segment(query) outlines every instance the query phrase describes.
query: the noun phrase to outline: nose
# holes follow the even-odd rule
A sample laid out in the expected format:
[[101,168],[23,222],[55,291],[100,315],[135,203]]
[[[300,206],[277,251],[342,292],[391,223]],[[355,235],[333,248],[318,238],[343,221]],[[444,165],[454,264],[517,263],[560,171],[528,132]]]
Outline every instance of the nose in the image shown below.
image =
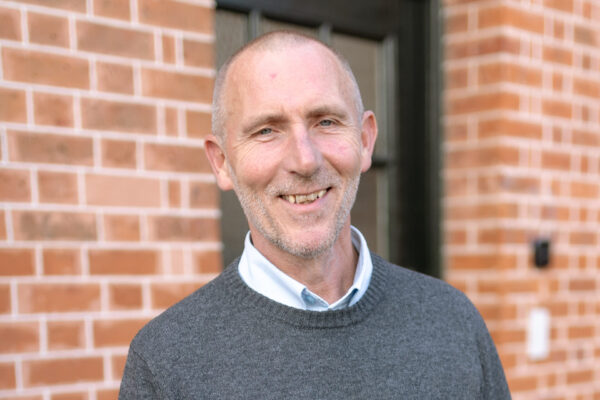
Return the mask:
[[309,131],[301,124],[299,124],[293,128],[288,142],[287,166],[289,171],[305,177],[310,177],[320,168],[322,161],[322,154],[317,144]]

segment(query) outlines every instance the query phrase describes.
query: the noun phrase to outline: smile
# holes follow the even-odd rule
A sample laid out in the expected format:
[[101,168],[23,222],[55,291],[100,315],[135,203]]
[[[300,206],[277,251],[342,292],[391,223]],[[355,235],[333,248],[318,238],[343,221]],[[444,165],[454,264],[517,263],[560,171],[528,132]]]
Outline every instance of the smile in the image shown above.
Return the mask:
[[324,196],[327,191],[326,188],[322,190],[308,194],[286,195],[281,195],[282,198],[290,203],[295,204],[306,204],[311,203],[316,200]]

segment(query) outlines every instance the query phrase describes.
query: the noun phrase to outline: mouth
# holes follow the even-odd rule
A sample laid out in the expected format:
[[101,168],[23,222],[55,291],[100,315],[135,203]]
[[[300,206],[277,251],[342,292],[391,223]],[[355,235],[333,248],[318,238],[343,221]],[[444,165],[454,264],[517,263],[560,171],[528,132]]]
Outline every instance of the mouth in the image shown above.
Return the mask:
[[306,194],[284,195],[279,196],[284,200],[292,204],[309,204],[321,198],[326,194],[329,189],[321,189],[323,190],[316,191],[312,193]]

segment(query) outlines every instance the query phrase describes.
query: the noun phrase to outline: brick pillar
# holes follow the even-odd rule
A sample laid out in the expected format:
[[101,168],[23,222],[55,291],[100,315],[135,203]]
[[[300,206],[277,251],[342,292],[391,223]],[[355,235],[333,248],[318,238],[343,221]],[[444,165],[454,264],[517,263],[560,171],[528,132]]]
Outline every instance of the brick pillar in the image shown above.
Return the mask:
[[210,105],[213,80],[213,2],[202,0],[177,1],[167,0],[31,0],[22,2],[0,1],[0,398],[39,399],[115,399],[129,343],[139,327],[166,307],[214,277],[221,270],[218,195],[203,149],[203,137],[210,131]]
[[[600,1],[593,0],[444,0],[444,12],[446,24],[445,43],[445,168],[445,253],[447,279],[471,298],[484,316],[499,350],[515,400],[536,399],[600,399],[600,163]],[[550,311],[550,355],[541,361],[528,358],[526,344],[528,319],[532,308],[542,307]],[[540,236],[551,239],[551,264],[547,270],[535,269],[532,259],[532,241]]]

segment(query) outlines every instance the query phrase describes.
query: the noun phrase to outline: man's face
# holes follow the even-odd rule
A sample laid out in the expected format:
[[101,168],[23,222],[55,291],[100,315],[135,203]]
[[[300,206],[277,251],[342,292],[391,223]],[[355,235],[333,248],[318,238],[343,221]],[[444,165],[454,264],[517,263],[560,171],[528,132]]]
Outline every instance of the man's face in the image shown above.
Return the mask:
[[348,79],[332,54],[317,44],[304,44],[296,47],[276,51],[251,51],[241,57],[231,66],[224,94],[226,106],[224,153],[226,161],[221,175],[216,174],[222,190],[234,187],[248,220],[254,245],[266,255],[273,251],[282,251],[297,257],[312,258],[332,247],[342,228],[349,227],[349,213],[355,198],[361,172],[369,168],[376,128],[373,113],[365,113],[365,117],[357,115]]

